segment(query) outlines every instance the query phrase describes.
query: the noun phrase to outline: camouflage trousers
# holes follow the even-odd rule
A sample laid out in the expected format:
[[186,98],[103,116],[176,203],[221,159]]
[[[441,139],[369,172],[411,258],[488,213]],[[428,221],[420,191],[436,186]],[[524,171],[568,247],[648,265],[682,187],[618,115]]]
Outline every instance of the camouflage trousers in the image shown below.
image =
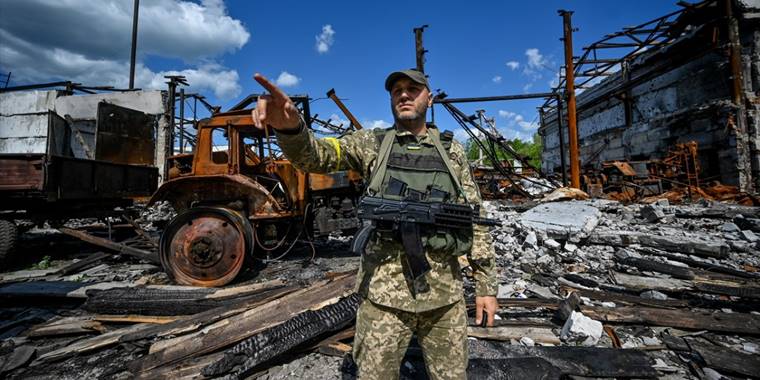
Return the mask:
[[466,313],[464,300],[444,307],[421,313],[412,313],[375,304],[365,298],[359,309],[357,315],[356,330],[353,351],[354,360],[358,367],[358,380],[383,379],[398,379],[400,366],[412,336],[416,335],[422,349],[427,371],[431,379],[465,379],[468,359]]

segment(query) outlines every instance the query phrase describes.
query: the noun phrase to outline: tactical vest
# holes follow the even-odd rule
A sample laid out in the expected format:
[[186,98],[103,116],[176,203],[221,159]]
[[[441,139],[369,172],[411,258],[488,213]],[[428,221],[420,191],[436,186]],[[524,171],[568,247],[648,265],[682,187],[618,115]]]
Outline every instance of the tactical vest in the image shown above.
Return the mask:
[[[367,190],[373,196],[397,200],[407,198],[419,201],[434,202],[468,203],[457,176],[454,175],[451,161],[448,155],[453,139],[453,133],[446,131],[440,133],[436,127],[428,124],[428,135],[434,144],[418,143],[414,135],[397,136],[395,126],[385,130],[376,129],[375,136],[379,146],[378,156],[373,169]],[[434,252],[460,255],[469,253],[472,246],[472,231],[464,232],[445,229],[422,229],[423,246]]]

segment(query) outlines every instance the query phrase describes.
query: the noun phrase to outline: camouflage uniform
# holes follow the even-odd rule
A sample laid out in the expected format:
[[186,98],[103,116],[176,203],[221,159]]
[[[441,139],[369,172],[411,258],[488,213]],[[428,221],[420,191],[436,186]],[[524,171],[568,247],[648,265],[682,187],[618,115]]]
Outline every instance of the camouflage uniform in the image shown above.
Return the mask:
[[[412,333],[416,333],[425,354],[428,371],[433,378],[463,378],[467,363],[466,340],[466,316],[464,307],[461,270],[456,256],[449,253],[452,249],[451,245],[462,244],[461,240],[468,240],[466,247],[475,279],[477,296],[494,296],[497,291],[494,253],[488,227],[475,225],[471,239],[445,239],[447,246],[438,248],[435,244],[425,244],[425,255],[433,269],[415,282],[407,273],[403,246],[395,237],[378,232],[370,241],[362,257],[356,288],[369,302],[364,302],[358,312],[354,356],[359,368],[359,378],[397,378],[400,363]],[[378,159],[381,142],[388,131],[361,130],[338,139],[332,138],[317,139],[307,128],[291,133],[277,132],[278,145],[295,166],[307,172],[325,173],[349,169],[359,171],[365,179],[369,179]],[[473,180],[462,144],[452,140],[447,152],[455,182],[461,183],[461,194],[454,194],[453,202],[481,204],[480,194]],[[439,133],[432,125],[425,134],[417,136],[398,128],[391,152],[432,147]],[[481,206],[481,217],[486,215]],[[428,240],[432,242],[437,240],[432,236]]]

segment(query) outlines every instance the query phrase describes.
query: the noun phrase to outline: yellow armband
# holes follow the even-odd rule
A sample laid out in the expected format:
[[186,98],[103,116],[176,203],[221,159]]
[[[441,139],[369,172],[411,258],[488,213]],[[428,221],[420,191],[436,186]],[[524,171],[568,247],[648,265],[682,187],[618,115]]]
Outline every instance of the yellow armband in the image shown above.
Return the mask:
[[329,141],[333,146],[336,152],[337,156],[337,160],[336,169],[334,170],[339,171],[340,169],[341,155],[341,151],[340,142],[335,138],[331,137],[327,137],[323,140]]

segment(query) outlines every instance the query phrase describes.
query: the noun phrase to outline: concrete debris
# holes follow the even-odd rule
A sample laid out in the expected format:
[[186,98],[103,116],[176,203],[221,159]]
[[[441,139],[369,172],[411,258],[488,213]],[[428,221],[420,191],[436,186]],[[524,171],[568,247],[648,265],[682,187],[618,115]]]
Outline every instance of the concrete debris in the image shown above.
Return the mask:
[[739,227],[735,224],[730,222],[726,223],[724,223],[720,228],[722,232],[729,233],[733,233],[738,232],[740,231]]
[[705,376],[705,379],[710,380],[721,380],[728,379],[722,375],[718,372],[708,367],[701,369]]
[[586,316],[579,312],[573,311],[568,319],[563,326],[561,331],[560,338],[564,341],[570,343],[578,343],[587,346],[593,346],[598,342],[601,336],[603,328],[602,323]]
[[532,231],[527,234],[523,243],[525,245],[533,248],[537,248],[538,244],[537,236],[536,236],[535,232]]
[[660,206],[656,204],[646,205],[642,207],[640,212],[642,218],[651,223],[655,223],[660,221],[665,218],[665,214]]
[[527,211],[521,215],[518,220],[522,226],[545,233],[551,238],[566,240],[571,236],[581,238],[586,236],[592,232],[599,222],[601,211],[587,202],[579,201],[573,202],[557,202],[541,204]]
[[745,230],[741,231],[741,233],[742,238],[743,238],[749,242],[753,243],[757,241],[758,239],[757,235],[753,232],[749,230]]
[[560,243],[553,239],[548,239],[544,241],[544,246],[545,246],[550,249],[555,250],[561,248],[562,246]]
[[519,341],[519,343],[525,346],[530,347],[535,346],[535,342],[531,338],[527,337],[522,337]]

